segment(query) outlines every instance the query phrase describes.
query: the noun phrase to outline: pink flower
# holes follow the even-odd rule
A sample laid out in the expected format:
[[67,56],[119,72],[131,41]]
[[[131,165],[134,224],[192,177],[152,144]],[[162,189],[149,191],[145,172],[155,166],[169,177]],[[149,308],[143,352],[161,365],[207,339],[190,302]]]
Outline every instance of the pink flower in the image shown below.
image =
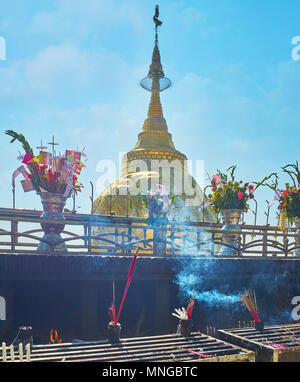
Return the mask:
[[244,193],[242,192],[238,192],[238,200],[242,200],[244,197]]
[[214,176],[212,177],[215,181],[217,185],[221,180],[221,177],[218,175],[212,175]]
[[[23,158],[22,163],[23,163],[27,165],[31,165],[33,164],[32,160],[33,156],[31,153],[26,153]],[[29,163],[30,162],[32,163]]]

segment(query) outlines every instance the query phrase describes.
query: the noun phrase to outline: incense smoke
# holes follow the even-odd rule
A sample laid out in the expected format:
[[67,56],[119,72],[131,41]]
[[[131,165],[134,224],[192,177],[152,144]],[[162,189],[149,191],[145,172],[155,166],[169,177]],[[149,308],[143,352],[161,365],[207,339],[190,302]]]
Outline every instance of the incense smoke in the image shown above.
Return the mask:
[[[240,303],[240,299],[238,294],[229,294],[223,293],[215,289],[211,290],[195,291],[194,295],[194,299],[197,301],[206,303],[209,306],[213,306],[227,304],[235,304]],[[187,296],[187,297],[191,298],[193,294],[193,286],[198,286],[202,284],[204,287],[205,281],[204,276],[197,275],[194,272],[190,274],[191,270],[188,266],[188,269],[186,268],[177,275],[176,283],[180,287],[182,294]],[[195,269],[194,264],[192,265],[193,269]]]
[[195,288],[194,298],[198,306],[195,310],[201,311],[201,321],[221,327],[235,325],[241,320],[248,322],[252,320],[240,299],[239,295],[247,289],[255,289],[260,315],[267,325],[291,322],[291,315],[292,309],[291,302],[292,296],[299,295],[298,281],[294,274],[295,270],[295,262],[291,261],[264,259],[239,259],[233,260],[221,258],[192,258],[187,256],[176,260],[173,269],[176,273],[175,283],[178,287],[180,300],[183,304],[192,297],[194,284]]

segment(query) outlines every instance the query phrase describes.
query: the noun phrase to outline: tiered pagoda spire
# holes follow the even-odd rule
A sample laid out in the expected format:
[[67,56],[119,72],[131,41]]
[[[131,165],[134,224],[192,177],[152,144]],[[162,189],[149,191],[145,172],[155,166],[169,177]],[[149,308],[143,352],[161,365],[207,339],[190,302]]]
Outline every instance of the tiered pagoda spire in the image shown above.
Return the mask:
[[138,140],[134,149],[126,154],[126,159],[123,163],[122,175],[126,174],[128,163],[132,160],[140,159],[143,160],[161,160],[166,159],[170,161],[177,159],[183,161],[187,159],[185,155],[176,150],[172,139],[172,135],[168,132],[168,128],[167,123],[164,117],[160,97],[160,93],[171,86],[171,81],[165,76],[161,62],[161,58],[158,43],[158,37],[157,28],[163,24],[158,18],[159,14],[158,9],[157,5],[155,15],[153,19],[155,24],[155,41],[152,58],[147,77],[141,80],[140,86],[151,93],[150,103],[149,103],[147,116],[143,124],[142,131],[138,136]]

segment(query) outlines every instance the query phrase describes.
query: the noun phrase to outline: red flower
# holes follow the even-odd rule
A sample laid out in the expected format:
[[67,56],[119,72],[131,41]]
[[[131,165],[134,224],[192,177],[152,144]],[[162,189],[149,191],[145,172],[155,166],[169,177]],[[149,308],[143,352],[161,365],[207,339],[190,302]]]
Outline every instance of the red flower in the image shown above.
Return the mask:
[[249,183],[245,183],[245,187],[248,187]]
[[249,186],[249,191],[253,191],[254,190],[254,186],[252,185]]
[[49,180],[52,181],[53,181],[55,176],[54,177],[54,173],[50,170],[48,173],[49,177]]
[[31,153],[26,153],[22,161],[22,163],[23,163],[29,166],[33,164],[32,160],[33,156]]
[[242,192],[238,192],[238,199],[241,200],[244,198],[244,193]]

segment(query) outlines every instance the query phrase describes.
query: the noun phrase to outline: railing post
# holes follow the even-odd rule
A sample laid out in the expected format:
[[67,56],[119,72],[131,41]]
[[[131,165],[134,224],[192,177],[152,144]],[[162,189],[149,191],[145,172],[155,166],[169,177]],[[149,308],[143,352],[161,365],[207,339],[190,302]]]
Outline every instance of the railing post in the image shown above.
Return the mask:
[[85,230],[87,230],[87,234],[88,238],[87,241],[87,245],[88,253],[91,253],[92,252],[91,245],[91,225],[88,225],[88,227],[85,226]]
[[[143,245],[145,249],[147,247],[146,243],[147,235],[147,228],[146,226],[143,230],[143,242],[144,240]],[[153,239],[153,249],[154,247],[154,237]],[[153,251],[154,253],[154,250]]]
[[86,237],[88,234],[88,227],[85,223],[84,228],[84,237],[85,235],[84,242],[84,246],[88,246],[88,239],[87,241]]
[[14,253],[15,249],[15,247],[18,241],[17,231],[18,227],[18,222],[16,221],[11,221],[11,249]]
[[175,249],[175,228],[174,224],[171,224],[170,229],[170,242],[171,240],[170,254],[173,255],[175,254],[174,247]]
[[[130,244],[132,240],[132,226],[131,222],[127,223],[129,224],[128,229],[128,244]],[[126,251],[129,253],[131,253],[131,250],[128,250],[130,251]]]
[[160,225],[156,226],[153,226],[153,255],[164,256],[166,253],[166,242],[167,226],[165,225]]
[[115,227],[115,246],[114,250],[116,253],[118,246],[118,224],[116,224]]
[[51,227],[53,228],[50,228],[50,234],[51,246],[51,250],[54,251],[55,241],[54,243],[55,228]]
[[187,239],[187,235],[186,231],[183,235],[183,240],[182,238],[183,242],[183,249],[182,253],[185,254],[186,254],[186,245]]
[[267,232],[265,231],[263,231],[263,242],[262,255],[263,257],[267,256]]
[[125,251],[125,231],[122,231],[121,234],[121,242],[122,252],[124,255]]
[[284,237],[284,249],[285,255],[287,258],[288,254],[288,250],[289,240],[287,237]]

